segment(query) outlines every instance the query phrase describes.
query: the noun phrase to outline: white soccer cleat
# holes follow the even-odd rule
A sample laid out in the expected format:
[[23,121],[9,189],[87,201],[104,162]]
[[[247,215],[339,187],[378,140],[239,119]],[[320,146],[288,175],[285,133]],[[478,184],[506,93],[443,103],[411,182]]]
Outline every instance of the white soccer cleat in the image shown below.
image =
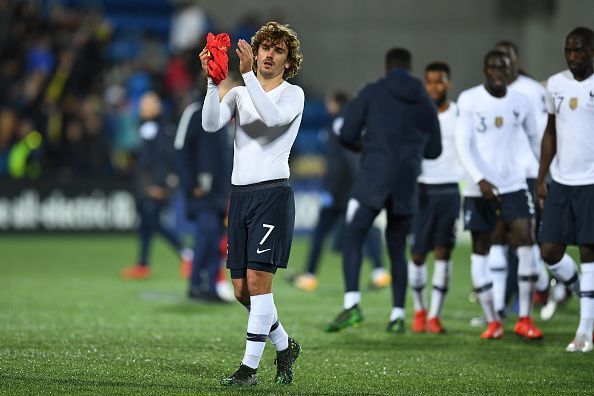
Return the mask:
[[228,281],[224,280],[216,282],[216,292],[219,297],[223,300],[227,302],[233,302],[235,301],[235,297],[233,287]]
[[593,345],[592,338],[585,334],[577,333],[573,341],[566,347],[566,351],[571,352],[589,352],[593,350]]
[[547,321],[551,319],[554,315],[557,307],[557,302],[552,298],[550,298],[546,305],[542,307],[540,312],[540,316],[543,321]]

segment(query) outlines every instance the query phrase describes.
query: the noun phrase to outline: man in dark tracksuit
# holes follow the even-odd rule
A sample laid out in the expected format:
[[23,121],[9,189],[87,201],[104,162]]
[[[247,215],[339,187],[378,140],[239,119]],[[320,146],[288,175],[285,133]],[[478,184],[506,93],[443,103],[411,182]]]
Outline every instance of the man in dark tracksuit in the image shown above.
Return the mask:
[[[218,133],[206,133],[202,127],[202,100],[188,105],[181,117],[175,141],[175,148],[180,150],[180,172],[182,189],[185,197],[187,216],[195,226],[194,239],[194,259],[190,279],[189,298],[217,302],[224,302],[217,294],[216,285],[221,263],[219,245],[225,231],[224,224],[230,191],[230,183],[232,152],[231,139],[226,131]],[[203,281],[204,274],[208,278]]]
[[[342,123],[343,117],[342,111],[348,100],[348,95],[340,91],[330,94],[326,100],[326,109],[332,117],[327,133],[326,154],[326,172],[323,179],[323,187],[321,207],[319,213],[318,221],[311,235],[310,248],[305,269],[303,273],[295,278],[294,285],[301,290],[312,291],[316,289],[318,284],[316,274],[324,242],[329,233],[338,226],[334,248],[338,251],[342,251],[342,240],[344,221],[349,194],[359,165],[359,155],[347,149],[340,143],[339,138],[333,131],[335,127],[339,128]],[[375,226],[370,229],[365,242],[365,253],[372,261],[374,269],[372,276],[372,287],[377,288],[387,287],[391,281],[391,277],[383,267],[382,258],[382,241],[380,229]]]
[[140,110],[141,124],[139,130],[142,142],[138,152],[135,170],[135,190],[137,208],[140,219],[139,225],[140,249],[139,259],[137,265],[126,268],[122,271],[122,276],[127,279],[142,279],[150,276],[150,269],[148,259],[151,240],[155,232],[160,233],[182,257],[182,266],[191,259],[192,253],[190,249],[184,249],[178,234],[161,223],[161,211],[167,207],[171,190],[167,183],[167,176],[175,172],[175,164],[171,143],[173,127],[169,128],[161,113],[161,105],[159,97],[153,92],[147,92],[140,101]]
[[427,94],[422,83],[410,75],[411,55],[406,49],[392,49],[386,55],[386,77],[365,87],[348,107],[340,136],[342,142],[349,147],[362,150],[361,166],[347,207],[343,265],[346,290],[342,312],[327,326],[327,331],[334,332],[357,324],[363,320],[359,305],[361,298],[359,290],[359,281],[361,262],[361,248],[367,231],[382,208],[386,208],[388,217],[386,239],[392,264],[393,307],[387,331],[401,332],[404,328],[404,304],[407,281],[407,265],[405,255],[406,239],[411,223],[411,219],[417,208],[417,177],[420,173],[422,158],[435,159],[441,154],[441,137],[439,123],[434,103]]

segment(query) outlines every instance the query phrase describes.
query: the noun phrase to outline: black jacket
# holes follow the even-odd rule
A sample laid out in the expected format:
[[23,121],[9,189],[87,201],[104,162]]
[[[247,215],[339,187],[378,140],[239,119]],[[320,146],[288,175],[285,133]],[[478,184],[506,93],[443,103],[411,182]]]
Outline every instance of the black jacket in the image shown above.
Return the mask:
[[357,170],[359,166],[359,155],[344,147],[340,142],[339,138],[330,127],[328,130],[326,149],[326,172],[323,179],[323,183],[324,189],[332,195],[334,208],[346,210],[349,196]]
[[150,138],[141,137],[141,144],[138,150],[135,166],[135,188],[137,199],[150,199],[147,195],[146,189],[150,185],[155,185],[165,189],[171,192],[171,186],[168,185],[167,180],[168,176],[175,173],[176,169],[176,162],[173,156],[173,150],[172,141],[174,130],[174,126],[168,123],[162,118],[158,118],[153,120],[146,120],[142,122],[139,129],[146,128],[156,128],[156,134],[150,136]]
[[[191,217],[195,216],[200,210],[208,209],[215,210],[224,216],[227,208],[231,184],[230,180],[232,165],[232,142],[226,127],[214,133],[208,133],[204,131],[201,124],[202,102],[200,101],[190,105],[184,112],[188,112],[189,122],[184,125],[183,114],[176,138],[176,148],[180,148],[180,174],[181,184],[186,200],[187,214]],[[202,188],[205,194],[200,197],[193,196],[193,192],[196,187]],[[182,132],[180,128],[188,128]],[[182,139],[178,135],[183,134]],[[183,147],[179,147],[183,143]]]
[[390,214],[397,215],[413,214],[417,209],[416,194],[417,184],[416,180],[421,170],[422,158],[435,159],[441,154],[441,136],[438,118],[434,103],[427,94],[421,82],[402,69],[394,69],[388,73],[386,77],[365,87],[348,106],[340,136],[342,143],[349,147],[363,150],[359,172],[351,193],[352,197],[370,207],[379,210],[386,205],[390,210]]

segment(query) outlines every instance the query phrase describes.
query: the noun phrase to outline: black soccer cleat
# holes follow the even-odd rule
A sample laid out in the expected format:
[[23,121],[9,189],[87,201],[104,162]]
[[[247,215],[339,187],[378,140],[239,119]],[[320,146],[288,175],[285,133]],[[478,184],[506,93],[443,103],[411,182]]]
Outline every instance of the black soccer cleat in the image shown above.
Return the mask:
[[301,349],[300,345],[293,338],[288,338],[288,348],[282,351],[277,351],[276,355],[275,364],[277,367],[277,371],[275,381],[278,384],[290,384],[293,379],[293,366],[300,353]]
[[242,386],[246,386],[257,385],[258,382],[256,374],[257,370],[249,367],[243,364],[241,364],[235,373],[229,377],[221,379],[221,385],[228,386],[233,385]]

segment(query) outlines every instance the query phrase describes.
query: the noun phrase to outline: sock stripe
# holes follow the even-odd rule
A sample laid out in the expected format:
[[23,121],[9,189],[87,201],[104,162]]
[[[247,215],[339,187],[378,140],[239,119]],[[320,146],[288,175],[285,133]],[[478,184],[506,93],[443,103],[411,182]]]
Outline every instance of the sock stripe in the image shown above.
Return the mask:
[[480,294],[481,293],[485,292],[492,289],[493,285],[491,282],[480,287],[476,287],[474,290],[475,292]]
[[444,294],[446,294],[448,291],[448,287],[442,287],[434,285],[433,284],[433,289],[438,291]]
[[567,286],[569,286],[573,284],[578,281],[579,277],[578,273],[576,271],[573,276],[569,279],[562,282]]
[[507,272],[507,268],[505,267],[496,267],[494,268],[489,268],[490,271],[495,272]]
[[536,282],[538,279],[538,275],[518,275],[518,279],[519,281],[528,282]]
[[594,300],[594,290],[590,291],[581,291],[579,294],[580,297],[583,298],[593,298]]
[[246,334],[246,339],[247,341],[258,342],[266,342],[267,336],[268,335],[262,334],[255,334],[248,332]]
[[417,292],[421,292],[424,288],[425,290],[426,285],[421,285],[423,286],[413,287],[411,285],[411,289]]
[[271,326],[270,331],[271,332],[277,329],[279,325],[279,321],[278,320]]

